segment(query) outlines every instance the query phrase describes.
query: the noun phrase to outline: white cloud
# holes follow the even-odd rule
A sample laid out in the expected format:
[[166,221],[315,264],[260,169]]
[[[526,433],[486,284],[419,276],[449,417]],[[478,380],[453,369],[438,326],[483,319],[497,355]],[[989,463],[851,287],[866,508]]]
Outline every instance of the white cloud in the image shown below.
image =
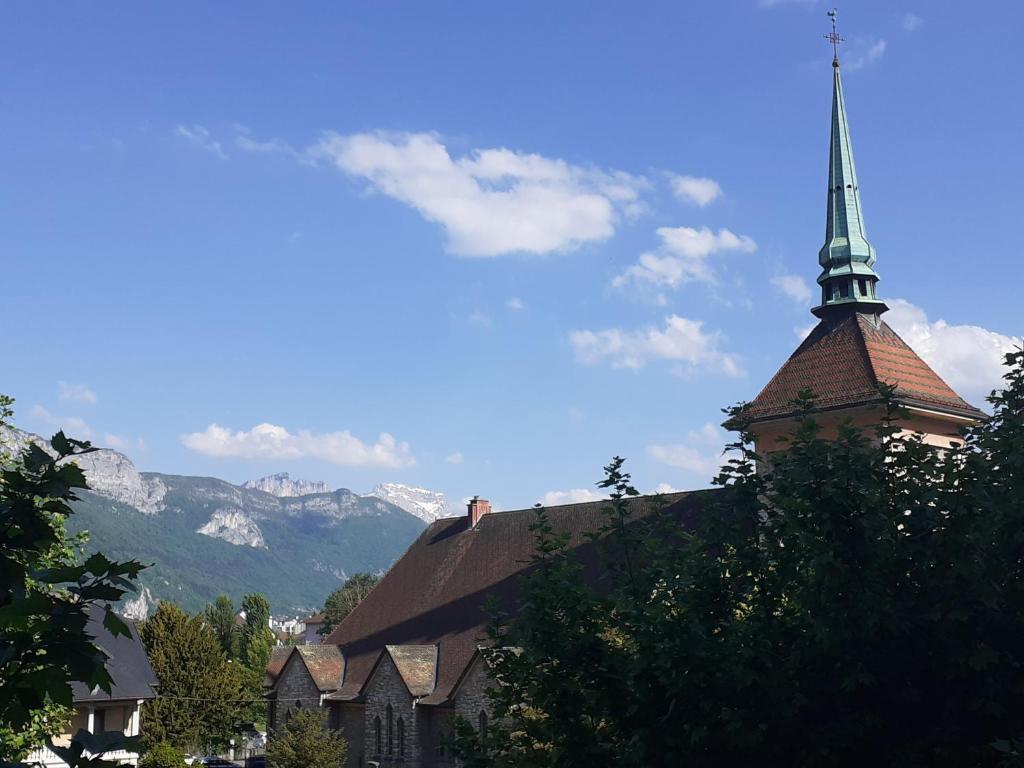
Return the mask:
[[806,281],[801,276],[795,275],[780,275],[770,279],[771,284],[796,303],[802,306],[807,306],[811,300],[813,295],[810,287]]
[[793,332],[799,342],[803,342],[818,324],[817,320],[804,326],[794,327]]
[[525,305],[523,301],[519,298],[515,297],[510,297],[506,302],[506,307],[511,310],[516,312],[521,311],[525,309]]
[[888,45],[884,39],[877,40],[858,40],[851,48],[847,56],[841,56],[844,68],[850,71],[860,70],[880,60],[886,51]]
[[903,28],[909,32],[913,32],[919,29],[923,23],[923,19],[915,14],[909,12],[905,14],[903,21]]
[[55,415],[40,405],[35,405],[28,411],[28,417],[48,428],[63,430],[68,437],[78,439],[87,440],[92,437],[92,430],[85,420],[79,417]]
[[250,137],[246,132],[236,136],[235,143],[238,148],[246,152],[261,154],[277,154],[298,155],[293,147],[283,140],[275,138],[263,141],[255,140]]
[[175,134],[184,139],[194,147],[210,153],[222,159],[227,159],[227,155],[223,150],[221,143],[213,138],[209,131],[204,127],[200,125],[187,126],[179,124],[175,129]]
[[883,316],[890,326],[959,394],[975,405],[984,404],[984,399],[992,390],[1003,386],[1002,376],[1005,372],[1003,356],[1022,344],[1022,338],[1009,336],[977,326],[967,325],[951,325],[942,320],[930,321],[924,310],[905,300],[894,299],[887,302],[892,311]]
[[399,443],[389,433],[381,433],[374,444],[365,443],[347,431],[317,434],[307,430],[300,430],[293,434],[284,427],[263,422],[246,431],[236,431],[212,423],[205,431],[181,435],[181,442],[188,448],[208,456],[253,459],[291,460],[308,458],[317,459],[343,466],[364,466],[404,467],[416,464],[406,442]]
[[97,400],[97,394],[85,384],[72,384],[62,381],[58,382],[58,400],[65,401],[95,403]]
[[474,311],[467,316],[467,321],[470,325],[481,328],[489,328],[492,326],[492,322],[489,316],[483,312],[479,311]]
[[570,341],[578,362],[589,365],[607,361],[614,367],[637,369],[644,367],[649,361],[659,359],[676,361],[687,365],[690,370],[700,369],[721,372],[729,376],[743,375],[737,358],[720,350],[721,333],[704,331],[702,321],[688,319],[673,314],[666,318],[664,329],[649,327],[632,332],[614,328],[598,331],[581,330],[570,333]]
[[123,452],[130,449],[134,449],[138,451],[144,451],[146,447],[144,440],[141,437],[133,439],[129,437],[108,432],[103,435],[103,446]]
[[722,190],[718,182],[712,179],[685,175],[683,176],[671,174],[670,180],[673,191],[677,198],[684,202],[695,204],[700,207],[705,207],[722,195]]
[[541,254],[568,250],[588,242],[602,241],[612,236],[621,215],[633,215],[640,209],[639,193],[646,181],[622,172],[607,172],[568,164],[562,160],[500,148],[475,150],[460,157],[453,156],[435,134],[377,132],[347,135],[328,133],[308,152],[312,157],[328,160],[346,174],[366,179],[373,189],[415,208],[424,218],[445,227],[450,252],[465,256],[490,257],[517,252]]
[[652,495],[676,493],[680,491],[681,489],[676,488],[670,484],[665,482],[657,484],[649,493]]
[[445,457],[445,462],[455,465],[460,465],[464,462],[464,457],[462,453],[458,451],[452,453]]
[[559,490],[547,492],[538,502],[544,506],[555,506],[597,501],[608,498],[607,496],[590,489],[572,489],[568,490]]
[[711,423],[707,423],[700,430],[691,430],[687,435],[685,442],[670,444],[656,444],[648,447],[648,454],[654,459],[664,464],[677,468],[706,480],[715,475],[722,463],[722,453],[727,440],[727,435],[721,428]]
[[706,227],[699,229],[687,227],[663,227],[656,230],[663,243],[654,251],[642,254],[637,263],[613,280],[613,286],[620,287],[632,281],[673,288],[688,282],[715,283],[715,274],[707,258],[717,252],[734,251],[749,253],[756,251],[756,243],[749,237],[735,234],[727,229],[720,229],[717,233]]

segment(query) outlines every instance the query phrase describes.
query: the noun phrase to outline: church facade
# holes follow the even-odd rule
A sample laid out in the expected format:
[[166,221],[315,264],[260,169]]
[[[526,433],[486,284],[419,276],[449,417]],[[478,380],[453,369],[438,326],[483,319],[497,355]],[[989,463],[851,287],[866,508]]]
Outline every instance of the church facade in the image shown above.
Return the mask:
[[[493,600],[499,609],[515,615],[519,582],[533,549],[533,509],[492,513],[486,500],[473,499],[464,517],[438,520],[428,527],[358,606],[315,651],[294,651],[268,672],[271,730],[279,730],[296,710],[306,705],[327,708],[329,727],[340,730],[349,742],[348,768],[371,766],[445,767],[455,764],[447,745],[453,718],[460,715],[480,729],[488,727],[487,670],[478,648],[485,639],[485,600]],[[819,254],[821,300],[812,310],[820,322],[744,411],[760,455],[769,457],[800,412],[793,402],[804,389],[815,392],[814,412],[827,439],[845,419],[864,427],[877,423],[883,406],[879,385],[888,385],[907,415],[900,425],[907,431],[923,433],[928,444],[947,448],[961,429],[985,415],[958,396],[881,318],[887,309],[877,290],[876,254],[866,235],[838,60],[833,62],[833,93],[825,243]],[[569,536],[572,547],[586,548],[586,535],[604,522],[604,501],[548,508],[552,528]],[[699,514],[718,489],[662,496],[681,524]],[[648,496],[634,500],[633,513],[641,517],[660,508]]]

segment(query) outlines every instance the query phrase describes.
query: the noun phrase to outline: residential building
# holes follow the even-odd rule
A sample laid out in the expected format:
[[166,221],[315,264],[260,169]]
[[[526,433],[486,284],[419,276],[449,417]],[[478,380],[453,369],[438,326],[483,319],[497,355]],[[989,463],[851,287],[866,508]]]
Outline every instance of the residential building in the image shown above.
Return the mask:
[[[156,696],[157,679],[149,663],[144,647],[132,622],[126,620],[130,633],[130,637],[114,636],[103,625],[104,609],[95,607],[90,615],[86,630],[107,658],[107,669],[113,681],[110,694],[98,688],[90,689],[80,682],[72,684],[74,715],[66,733],[54,739],[55,746],[69,746],[73,734],[82,729],[94,734],[118,730],[128,736],[139,736],[141,727],[141,709],[143,702]],[[29,754],[25,762],[42,765],[46,768],[61,768],[66,765],[60,757],[47,747],[42,747]],[[131,765],[138,764],[138,753],[124,750],[104,754],[104,760]]]

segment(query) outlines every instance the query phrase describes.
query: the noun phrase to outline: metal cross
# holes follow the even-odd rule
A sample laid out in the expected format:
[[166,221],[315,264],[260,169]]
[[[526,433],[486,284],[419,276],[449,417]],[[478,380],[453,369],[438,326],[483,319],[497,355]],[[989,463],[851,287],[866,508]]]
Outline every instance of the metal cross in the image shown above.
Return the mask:
[[835,7],[826,14],[830,17],[832,26],[832,33],[823,36],[832,43],[834,51],[834,61],[838,62],[838,45],[843,42],[845,42],[845,38],[841,37],[837,32],[837,9]]

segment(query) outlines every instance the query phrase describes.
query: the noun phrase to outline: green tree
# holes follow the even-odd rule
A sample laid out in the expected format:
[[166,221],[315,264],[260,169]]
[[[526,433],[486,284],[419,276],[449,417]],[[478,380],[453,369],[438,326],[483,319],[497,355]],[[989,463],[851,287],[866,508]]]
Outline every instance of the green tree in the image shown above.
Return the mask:
[[140,634],[159,684],[159,697],[144,704],[143,716],[145,741],[152,746],[164,742],[185,751],[225,745],[243,716],[243,708],[247,695],[242,686],[242,671],[239,664],[227,658],[216,635],[202,615],[190,616],[173,603],[161,602],[154,615],[141,625]]
[[162,742],[153,746],[144,754],[139,763],[140,768],[185,768],[185,757],[182,751],[166,743]]
[[[73,458],[94,450],[88,442],[72,440],[59,431],[44,447],[32,441],[18,456],[0,448],[0,639],[0,762],[14,762],[64,725],[72,702],[72,681],[109,691],[112,681],[102,652],[84,630],[93,605],[106,605],[104,624],[112,633],[128,635],[128,628],[108,607],[133,587],[142,566],[136,562],[115,562],[97,552],[80,562],[79,554],[84,538],[67,536],[64,521],[74,513],[75,490],[87,488],[85,476]],[[92,736],[80,730],[69,748],[56,748],[68,764],[85,763],[84,750],[98,754],[124,745],[124,736]],[[13,400],[0,394],[0,437],[5,445],[15,434],[10,425]]]
[[281,734],[274,737],[268,742],[266,754],[269,768],[336,768],[345,764],[348,744],[340,734],[326,727],[326,712],[318,707],[299,710],[289,719]]
[[966,432],[963,444],[943,453],[898,430],[899,409],[889,405],[877,429],[866,434],[847,423],[833,441],[823,441],[814,419],[806,414],[762,473],[741,425],[733,457],[716,481],[725,488],[706,500],[699,515],[684,519],[668,512],[640,517],[630,500],[636,493],[618,458],[610,464],[601,485],[611,491],[606,524],[588,547],[573,550],[542,509],[534,526],[539,544],[533,568],[521,581],[521,610],[511,622],[494,621],[487,659],[493,680],[491,725],[482,736],[466,721],[457,727],[456,747],[467,767],[694,766],[987,766],[1020,765],[1024,717],[1024,469],[1024,351],[1009,356],[1005,390],[992,394],[994,416]]
[[233,603],[229,596],[222,594],[216,598],[214,603],[208,605],[204,612],[205,619],[216,635],[226,656],[232,658],[238,658],[239,632],[235,620],[235,611]]
[[379,581],[379,577],[369,573],[356,573],[346,580],[343,586],[331,593],[324,602],[324,622],[319,632],[324,635],[328,634],[343,621]]
[[244,596],[242,605],[245,615],[245,622],[241,629],[239,643],[239,659],[242,666],[242,682],[247,695],[254,703],[246,707],[244,719],[251,722],[264,722],[266,718],[266,707],[263,696],[263,683],[271,653],[276,641],[274,634],[268,627],[271,613],[270,605],[264,594],[252,593]]

